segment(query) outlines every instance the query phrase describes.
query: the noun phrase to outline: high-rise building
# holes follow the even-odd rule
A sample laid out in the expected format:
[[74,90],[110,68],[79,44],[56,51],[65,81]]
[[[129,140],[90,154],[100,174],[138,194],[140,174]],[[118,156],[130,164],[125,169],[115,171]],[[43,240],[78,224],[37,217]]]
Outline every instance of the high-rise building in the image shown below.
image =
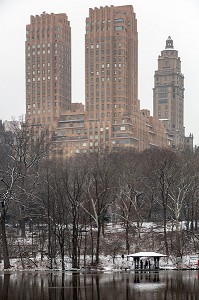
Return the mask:
[[85,51],[85,55],[86,59],[85,64],[85,74],[86,110],[90,119],[107,121],[113,123],[122,119],[124,115],[131,114],[134,108],[137,104],[138,94],[138,43],[137,22],[135,14],[131,5],[119,6],[102,7],[89,10],[89,16],[86,20]]
[[168,147],[168,138],[163,122],[151,116],[147,109],[140,110],[140,102],[138,98],[138,39],[136,15],[131,5],[94,8],[89,10],[89,15],[86,19],[85,34],[85,109],[83,103],[71,103],[71,48],[70,25],[65,14],[49,14],[44,13],[40,16],[31,17],[31,24],[27,26],[26,55],[26,106],[26,118],[34,125],[50,126],[55,134],[54,139],[55,146],[53,150],[54,155],[70,156],[80,152],[92,152],[104,148],[131,147],[139,151],[152,147]]
[[184,76],[181,71],[181,61],[178,55],[178,51],[174,49],[173,41],[170,36],[166,41],[165,49],[161,53],[158,58],[158,70],[155,71],[154,79],[153,100],[153,105],[154,117],[155,117],[163,121],[168,132],[170,138],[171,146],[175,149],[183,148],[184,146],[185,131],[184,126]]
[[54,127],[60,114],[66,110],[71,108],[71,30],[67,15],[63,13],[57,14],[47,14],[44,12],[39,16],[31,16],[30,20],[30,24],[26,26],[26,119],[32,124],[39,125],[44,127],[49,126]]
[[167,146],[167,136],[159,132],[164,132],[164,125],[159,123],[158,127],[154,128],[155,123],[150,116],[148,111],[140,111],[140,103],[138,99],[138,37],[136,16],[132,5],[116,6],[89,9],[89,16],[86,20],[85,49],[85,97],[86,115],[90,124],[89,129],[88,140],[89,146],[95,148],[101,146],[118,147],[132,147],[140,151],[152,146]]

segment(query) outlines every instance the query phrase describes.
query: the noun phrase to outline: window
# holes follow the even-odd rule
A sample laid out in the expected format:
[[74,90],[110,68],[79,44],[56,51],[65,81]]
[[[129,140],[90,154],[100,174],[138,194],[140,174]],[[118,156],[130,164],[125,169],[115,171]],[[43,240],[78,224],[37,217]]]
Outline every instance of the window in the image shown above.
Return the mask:
[[167,103],[167,99],[159,99],[159,104],[162,104]]
[[116,31],[120,31],[125,29],[124,28],[123,26],[115,26],[114,30],[115,29]]
[[123,23],[124,21],[124,19],[122,18],[121,18],[114,19],[114,22],[117,23]]

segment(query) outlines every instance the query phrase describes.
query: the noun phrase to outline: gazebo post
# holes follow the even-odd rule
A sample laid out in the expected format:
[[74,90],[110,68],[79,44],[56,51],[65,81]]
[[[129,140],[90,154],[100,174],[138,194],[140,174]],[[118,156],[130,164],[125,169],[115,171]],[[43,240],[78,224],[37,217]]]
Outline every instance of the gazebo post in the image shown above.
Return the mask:
[[156,269],[156,257],[154,257],[154,269]]
[[135,269],[139,269],[139,257],[134,257],[134,263]]
[[159,269],[159,257],[157,257],[157,269]]
[[159,269],[159,257],[154,257],[154,267],[155,269]]

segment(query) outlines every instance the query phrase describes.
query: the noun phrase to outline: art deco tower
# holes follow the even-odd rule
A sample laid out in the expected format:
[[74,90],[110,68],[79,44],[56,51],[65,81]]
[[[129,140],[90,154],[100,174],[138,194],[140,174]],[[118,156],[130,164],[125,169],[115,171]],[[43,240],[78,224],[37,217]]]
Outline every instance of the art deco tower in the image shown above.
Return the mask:
[[61,112],[71,108],[71,30],[67,15],[62,13],[60,14],[46,14],[45,12],[38,16],[31,16],[30,24],[26,26],[26,119],[32,124],[44,126],[56,124],[55,123]]
[[181,71],[181,61],[178,55],[178,51],[174,49],[173,41],[170,36],[166,41],[166,45],[165,50],[163,50],[158,58],[158,69],[155,73],[154,79],[153,100],[153,109],[154,117],[161,119],[164,123],[166,128],[167,128],[168,134],[171,138],[171,143],[173,148],[176,149],[182,148],[184,143],[184,81],[184,77]]
[[122,116],[131,114],[137,104],[138,92],[138,45],[137,22],[135,14],[131,5],[124,6],[115,6],[95,8],[89,10],[89,16],[86,20],[85,49],[85,88],[86,96],[85,98],[86,112],[90,120],[98,120],[105,123],[116,123],[124,117]]

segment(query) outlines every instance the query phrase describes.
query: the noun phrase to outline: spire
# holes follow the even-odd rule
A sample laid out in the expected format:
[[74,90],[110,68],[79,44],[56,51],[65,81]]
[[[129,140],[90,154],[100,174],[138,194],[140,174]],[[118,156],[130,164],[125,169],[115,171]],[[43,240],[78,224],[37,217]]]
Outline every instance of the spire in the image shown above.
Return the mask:
[[165,49],[173,49],[174,48],[173,43],[173,41],[170,36],[169,36],[167,40],[166,39],[166,44]]

